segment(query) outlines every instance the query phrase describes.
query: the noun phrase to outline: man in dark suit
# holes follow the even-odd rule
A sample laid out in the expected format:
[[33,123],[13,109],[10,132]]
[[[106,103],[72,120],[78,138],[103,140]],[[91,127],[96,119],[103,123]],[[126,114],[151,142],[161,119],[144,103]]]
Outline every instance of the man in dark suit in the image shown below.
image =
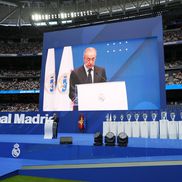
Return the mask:
[[91,47],[85,49],[83,57],[84,63],[82,66],[72,71],[70,77],[70,83],[69,96],[73,103],[77,96],[76,95],[76,90],[75,85],[79,84],[94,83],[105,82],[107,81],[105,69],[97,66],[95,66],[95,64],[97,53],[95,48]]
[[54,113],[52,118],[53,120],[53,138],[57,138],[58,134],[58,128],[59,118],[58,118],[56,113]]

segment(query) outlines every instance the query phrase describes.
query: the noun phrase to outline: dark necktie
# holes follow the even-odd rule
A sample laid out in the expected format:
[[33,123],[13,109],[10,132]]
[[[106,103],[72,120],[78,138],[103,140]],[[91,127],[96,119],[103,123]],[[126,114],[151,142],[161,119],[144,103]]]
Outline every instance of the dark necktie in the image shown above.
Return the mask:
[[91,73],[92,69],[89,69],[88,72],[87,82],[90,83],[92,83],[92,77]]

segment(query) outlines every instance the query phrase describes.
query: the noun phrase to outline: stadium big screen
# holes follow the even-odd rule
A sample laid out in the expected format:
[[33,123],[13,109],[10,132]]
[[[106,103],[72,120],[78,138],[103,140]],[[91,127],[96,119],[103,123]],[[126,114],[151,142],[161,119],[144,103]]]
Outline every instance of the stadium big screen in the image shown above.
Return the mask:
[[[94,47],[97,51],[97,56],[95,65],[105,68],[107,79],[107,83],[112,83],[119,82],[124,83],[124,89],[118,89],[117,92],[123,93],[127,104],[126,108],[119,108],[118,110],[135,110],[156,109],[160,109],[166,105],[165,92],[164,65],[163,50],[162,17],[155,17],[153,18],[104,24],[92,26],[70,29],[46,33],[44,35],[42,65],[41,80],[40,103],[40,110],[47,111],[69,111],[73,110],[73,103],[69,96],[69,84],[70,74],[72,70],[83,65],[83,52],[88,47]],[[93,91],[91,91],[88,83],[84,88],[88,85],[88,89],[85,98],[88,98],[85,103],[90,102],[87,100],[92,100]],[[117,97],[115,94],[116,90],[111,84],[107,88],[111,95],[113,89],[113,99]],[[112,104],[112,101],[107,108],[95,109],[98,110],[117,110]],[[105,96],[103,94],[99,100],[103,101]],[[96,89],[98,84],[94,84]],[[124,98],[117,98],[119,99],[124,100]]]

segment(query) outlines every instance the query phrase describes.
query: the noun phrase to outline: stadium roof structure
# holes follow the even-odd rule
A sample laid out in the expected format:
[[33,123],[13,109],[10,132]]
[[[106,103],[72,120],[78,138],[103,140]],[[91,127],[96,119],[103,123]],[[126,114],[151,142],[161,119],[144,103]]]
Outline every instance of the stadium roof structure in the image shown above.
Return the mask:
[[72,26],[92,24],[96,23],[100,23],[108,21],[119,20],[123,19],[149,16],[155,14],[163,12],[168,11],[174,8],[182,9],[182,0],[50,0],[52,1],[46,0],[0,0],[0,25],[9,26],[32,26],[39,25],[46,26],[59,25],[63,26],[68,25]]

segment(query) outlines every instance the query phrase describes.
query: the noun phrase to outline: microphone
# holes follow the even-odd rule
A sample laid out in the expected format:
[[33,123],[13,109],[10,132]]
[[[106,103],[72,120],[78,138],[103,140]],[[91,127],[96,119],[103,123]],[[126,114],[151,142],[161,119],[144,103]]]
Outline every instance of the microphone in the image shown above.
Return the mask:
[[97,72],[95,72],[95,75],[102,80],[99,82],[107,82],[107,81],[106,77],[104,77],[100,74]]

